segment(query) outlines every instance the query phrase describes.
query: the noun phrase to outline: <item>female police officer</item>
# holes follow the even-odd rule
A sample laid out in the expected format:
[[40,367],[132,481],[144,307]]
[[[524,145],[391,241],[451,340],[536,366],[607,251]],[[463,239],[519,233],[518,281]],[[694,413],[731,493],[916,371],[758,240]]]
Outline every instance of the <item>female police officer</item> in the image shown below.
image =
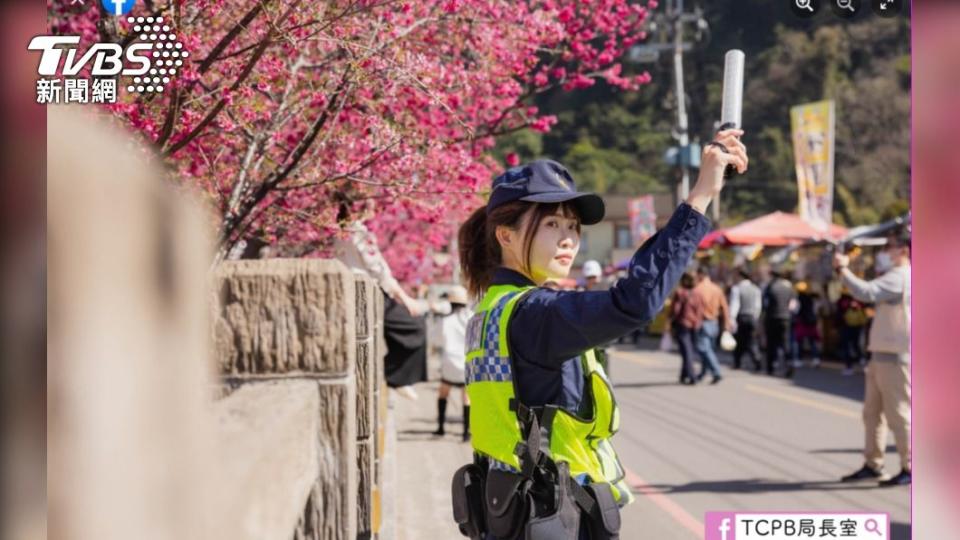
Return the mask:
[[632,258],[627,276],[607,291],[564,292],[540,286],[567,276],[579,248],[580,226],[598,223],[604,216],[604,201],[595,194],[577,192],[571,174],[556,161],[540,160],[510,169],[495,179],[487,206],[476,210],[459,231],[460,260],[470,293],[480,299],[466,332],[466,381],[470,402],[475,462],[458,470],[454,478],[454,513],[463,533],[474,538],[616,538],[619,530],[619,508],[632,500],[622,468],[609,440],[619,427],[619,414],[607,379],[593,349],[651,321],[679,279],[711,223],[702,213],[723,187],[724,170],[729,164],[742,173],[748,166],[747,151],[739,140],[740,130],[724,130],[704,149],[699,177],[688,198],[675,211],[667,225],[639,248]]

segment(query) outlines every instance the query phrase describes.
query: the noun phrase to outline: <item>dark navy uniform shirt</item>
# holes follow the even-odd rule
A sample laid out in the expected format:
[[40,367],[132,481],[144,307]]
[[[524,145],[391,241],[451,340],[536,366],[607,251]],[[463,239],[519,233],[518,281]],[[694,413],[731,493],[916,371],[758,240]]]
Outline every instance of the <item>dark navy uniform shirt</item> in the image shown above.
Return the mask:
[[[633,331],[649,322],[656,316],[688,265],[700,241],[711,227],[710,220],[685,203],[677,208],[666,226],[645,242],[631,258],[627,276],[610,289],[603,291],[557,291],[541,287],[532,290],[525,295],[514,309],[508,328],[508,340],[520,402],[528,406],[558,405],[572,412],[578,412],[582,401],[584,384],[583,370],[579,356],[584,352]],[[535,285],[526,276],[501,266],[495,273],[493,285],[508,284],[519,286]]]

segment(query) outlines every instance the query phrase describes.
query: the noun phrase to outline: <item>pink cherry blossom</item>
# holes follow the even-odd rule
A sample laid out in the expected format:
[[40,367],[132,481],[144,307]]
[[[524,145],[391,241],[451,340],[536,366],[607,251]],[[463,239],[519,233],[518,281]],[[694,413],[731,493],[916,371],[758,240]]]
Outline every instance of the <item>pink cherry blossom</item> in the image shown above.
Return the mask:
[[[161,95],[120,94],[121,103],[101,107],[104,113],[118,117],[140,136],[141,145],[157,153],[183,185],[200,190],[219,215],[219,257],[242,239],[258,238],[290,256],[330,256],[332,240],[343,233],[341,219],[364,221],[379,239],[379,246],[399,279],[410,283],[447,279],[453,263],[447,248],[463,218],[482,203],[491,178],[503,167],[489,155],[498,135],[526,128],[548,132],[558,119],[531,105],[535,95],[560,87],[570,91],[590,87],[598,78],[629,91],[649,82],[649,75],[623,76],[619,61],[628,47],[643,38],[642,28],[655,0],[642,5],[628,0],[457,0],[314,2],[299,0],[169,1],[137,4],[131,16],[164,16],[189,54]],[[101,21],[95,7],[81,15],[68,11],[66,2],[47,0],[51,33],[81,35],[83,47],[110,38],[126,44],[137,40],[125,19]],[[507,166],[519,163],[516,153],[507,153]]]

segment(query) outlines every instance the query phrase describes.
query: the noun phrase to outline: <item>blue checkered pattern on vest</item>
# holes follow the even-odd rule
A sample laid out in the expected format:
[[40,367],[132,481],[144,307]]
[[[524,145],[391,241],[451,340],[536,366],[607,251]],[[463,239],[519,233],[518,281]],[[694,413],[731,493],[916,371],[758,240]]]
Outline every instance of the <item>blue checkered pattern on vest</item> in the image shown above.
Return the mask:
[[506,463],[497,460],[492,458],[488,458],[488,470],[497,470],[515,473],[519,473],[520,470]]
[[505,294],[490,311],[483,336],[483,356],[475,358],[466,364],[466,383],[487,382],[512,382],[512,374],[509,357],[499,355],[500,329],[500,319],[508,301],[520,291]]

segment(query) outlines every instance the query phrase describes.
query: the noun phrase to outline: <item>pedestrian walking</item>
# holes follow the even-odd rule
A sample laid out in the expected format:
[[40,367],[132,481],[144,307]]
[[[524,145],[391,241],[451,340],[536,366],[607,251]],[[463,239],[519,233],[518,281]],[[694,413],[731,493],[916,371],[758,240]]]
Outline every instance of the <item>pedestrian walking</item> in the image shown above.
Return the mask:
[[760,355],[755,338],[762,307],[762,291],[751,279],[749,271],[745,268],[741,268],[737,271],[741,279],[731,288],[729,305],[731,318],[734,322],[734,329],[736,344],[733,354],[733,369],[740,369],[745,355],[749,356],[755,372],[761,370]]
[[765,289],[763,298],[764,323],[766,338],[766,371],[767,375],[774,375],[775,365],[785,365],[785,375],[790,378],[793,374],[793,367],[790,362],[791,325],[792,311],[796,305],[796,294],[792,285],[786,278],[784,269],[772,269],[770,282]]
[[470,402],[465,390],[464,372],[465,368],[465,343],[467,322],[473,314],[468,307],[468,294],[465,288],[459,285],[452,288],[447,295],[447,299],[451,306],[451,313],[439,319],[441,350],[440,356],[441,378],[437,401],[438,429],[433,434],[444,437],[448,397],[452,388],[459,388],[461,401],[464,425],[462,435],[463,441],[468,441],[470,437],[469,424]]
[[696,284],[694,291],[702,307],[702,322],[696,334],[695,343],[695,348],[701,360],[701,370],[697,377],[698,381],[702,380],[708,372],[712,375],[711,384],[716,384],[722,380],[718,360],[715,349],[721,330],[729,330],[732,326],[729,319],[729,309],[725,294],[722,288],[712,281],[708,266],[702,265],[697,268],[696,275]]
[[792,351],[793,367],[800,367],[802,363],[801,358],[804,351],[808,352],[810,356],[810,367],[816,367],[820,365],[821,336],[819,329],[819,319],[820,303],[819,296],[816,291],[812,290],[806,281],[800,281],[794,286],[797,293],[797,308],[793,318],[793,344]]
[[[852,474],[842,477],[844,481],[880,479],[880,486],[910,485],[912,477],[911,456],[911,325],[911,266],[910,262],[911,240],[908,233],[901,232],[888,237],[886,248],[878,256],[878,278],[867,282],[859,278],[848,269],[849,257],[842,254],[835,255],[834,263],[842,281],[856,300],[875,303],[876,313],[868,345],[873,354],[865,375],[865,393],[863,411],[865,434],[864,465]],[[883,480],[884,453],[888,427],[892,429],[901,465],[900,473]]]
[[681,384],[695,384],[700,380],[697,376],[693,360],[695,348],[695,341],[703,321],[703,312],[702,299],[694,293],[695,279],[692,273],[684,273],[680,281],[680,285],[674,293],[671,300],[670,329],[678,348],[681,358],[681,368],[679,380]]
[[725,130],[704,150],[699,178],[686,201],[680,204],[665,227],[648,240],[632,256],[628,276],[606,291],[557,291],[539,286],[548,280],[566,278],[580,246],[580,226],[598,223],[604,215],[604,201],[595,194],[577,192],[571,173],[559,163],[544,159],[510,169],[495,179],[488,204],[474,212],[459,231],[460,260],[470,293],[481,299],[467,329],[467,361],[465,377],[471,402],[471,422],[474,462],[458,469],[453,482],[453,510],[462,532],[472,538],[617,538],[620,529],[619,508],[634,499],[611,441],[619,426],[619,413],[611,386],[592,349],[649,322],[659,311],[711,225],[702,212],[722,188],[725,166],[734,165],[741,173],[747,166],[746,150],[738,139],[742,131]]

